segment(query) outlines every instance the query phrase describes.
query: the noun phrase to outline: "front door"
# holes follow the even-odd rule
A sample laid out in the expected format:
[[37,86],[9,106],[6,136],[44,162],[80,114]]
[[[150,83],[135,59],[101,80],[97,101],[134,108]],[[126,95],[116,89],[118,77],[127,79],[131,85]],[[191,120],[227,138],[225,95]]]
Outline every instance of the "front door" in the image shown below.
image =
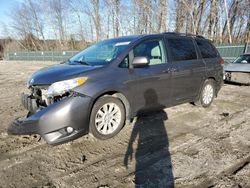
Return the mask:
[[133,79],[136,83],[137,88],[134,88],[135,94],[136,110],[144,110],[156,108],[163,107],[168,105],[171,94],[171,76],[169,70],[169,65],[167,62],[165,44],[163,38],[156,38],[154,39],[149,39],[142,42],[134,48],[132,53],[134,57],[147,57],[149,60],[149,66],[141,68],[133,68],[131,71],[131,75],[135,79]]

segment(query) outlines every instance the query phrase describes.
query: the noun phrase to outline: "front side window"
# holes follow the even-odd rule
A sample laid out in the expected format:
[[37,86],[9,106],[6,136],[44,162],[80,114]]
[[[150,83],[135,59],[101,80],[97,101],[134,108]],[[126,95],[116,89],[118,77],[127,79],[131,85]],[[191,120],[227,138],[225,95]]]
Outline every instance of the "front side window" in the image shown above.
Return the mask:
[[186,38],[169,38],[168,40],[167,38],[168,46],[172,59],[172,61],[177,61],[192,60],[197,59],[197,56],[194,44],[193,43],[192,39]]
[[165,63],[165,52],[163,40],[159,40],[159,39],[157,40],[153,40],[145,41],[143,42],[133,49],[134,57],[146,57],[148,58],[150,62],[149,65],[156,65]]
[[214,46],[207,41],[205,40],[199,39],[195,39],[196,42],[200,50],[202,57],[203,58],[214,58],[218,57],[218,54]]
[[88,48],[77,54],[71,58],[69,60],[67,63],[72,64],[80,64],[78,63],[95,66],[96,65],[104,65],[109,63],[116,58],[127,48],[131,41],[127,40],[117,40],[119,39],[114,40],[110,39],[112,40],[106,40],[98,43]]
[[239,57],[232,63],[245,64],[250,64],[250,55],[243,55]]

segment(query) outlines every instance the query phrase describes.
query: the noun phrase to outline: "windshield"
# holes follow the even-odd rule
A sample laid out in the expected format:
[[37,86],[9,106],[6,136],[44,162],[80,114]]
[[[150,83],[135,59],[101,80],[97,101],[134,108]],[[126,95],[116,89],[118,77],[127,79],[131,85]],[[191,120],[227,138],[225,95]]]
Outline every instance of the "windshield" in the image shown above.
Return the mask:
[[250,64],[250,55],[243,55],[239,57],[232,63],[248,64]]
[[67,63],[72,64],[81,64],[94,66],[95,65],[104,65],[109,63],[122,53],[123,50],[128,46],[131,41],[124,39],[109,39],[111,40],[107,40],[99,42],[80,52],[71,58],[69,59]]

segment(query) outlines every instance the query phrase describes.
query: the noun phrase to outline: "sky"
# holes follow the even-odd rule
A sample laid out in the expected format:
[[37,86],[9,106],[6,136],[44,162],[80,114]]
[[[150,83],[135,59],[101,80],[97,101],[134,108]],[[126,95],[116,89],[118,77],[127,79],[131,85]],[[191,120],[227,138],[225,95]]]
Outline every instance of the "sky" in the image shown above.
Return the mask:
[[[2,26],[4,26],[4,25],[8,27],[11,25],[11,12],[14,8],[15,7],[19,5],[23,2],[25,2],[25,0],[0,0],[0,38],[5,38],[5,37],[10,35],[10,31],[6,31],[6,28]],[[46,36],[46,37],[53,38],[53,36],[50,36],[50,32],[47,30],[45,34]],[[170,6],[173,6],[173,2],[175,1],[170,1]],[[126,3],[126,0],[122,0],[125,1]],[[47,36],[48,33],[49,36]]]
[[[2,25],[2,23],[6,24],[7,26],[10,21],[10,19],[8,15],[11,14],[11,10],[21,2],[25,0],[0,0],[0,25]],[[2,27],[0,27],[0,37],[3,37],[4,35],[4,31]]]

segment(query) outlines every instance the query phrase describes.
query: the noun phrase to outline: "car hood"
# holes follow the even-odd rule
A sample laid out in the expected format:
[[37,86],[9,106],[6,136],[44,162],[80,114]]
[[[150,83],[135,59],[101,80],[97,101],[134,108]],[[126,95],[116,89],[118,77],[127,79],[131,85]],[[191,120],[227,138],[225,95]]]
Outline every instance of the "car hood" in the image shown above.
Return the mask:
[[59,64],[60,65],[56,65],[48,67],[41,69],[33,74],[28,82],[28,84],[29,86],[34,85],[50,85],[53,83],[58,81],[70,79],[81,75],[82,74],[101,67],[103,66],[93,66],[79,65]]
[[235,72],[250,72],[250,64],[245,64],[235,63],[231,63],[227,65],[224,67],[225,72],[226,71]]

